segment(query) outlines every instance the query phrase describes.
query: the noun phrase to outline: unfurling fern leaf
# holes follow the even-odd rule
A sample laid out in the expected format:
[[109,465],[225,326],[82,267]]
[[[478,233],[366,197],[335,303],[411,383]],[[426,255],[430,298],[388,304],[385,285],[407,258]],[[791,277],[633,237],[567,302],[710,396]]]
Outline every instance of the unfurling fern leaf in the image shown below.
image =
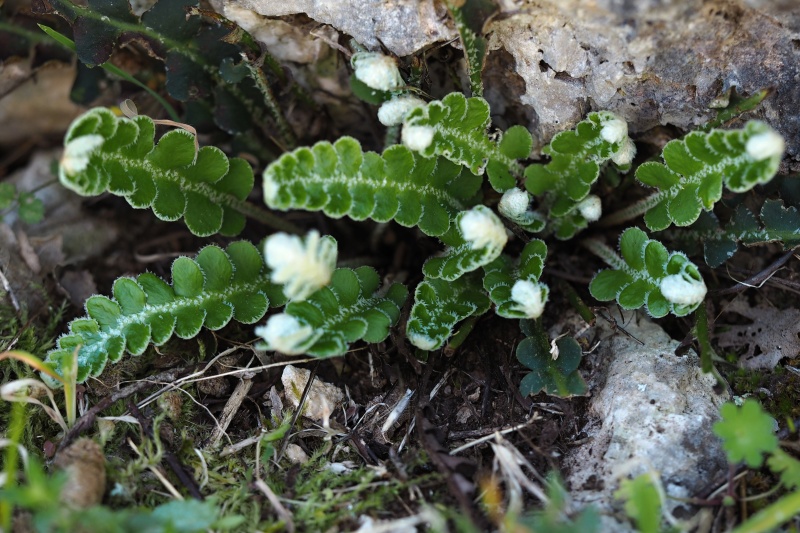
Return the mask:
[[310,148],[301,148],[283,155],[264,170],[264,195],[266,204],[273,209],[286,210],[292,209],[319,210],[336,219],[346,215],[355,220],[371,219],[380,222],[394,220],[406,227],[417,226],[427,235],[440,236],[446,232],[457,213],[471,205],[480,186],[480,178],[443,159],[425,159],[414,154],[406,147],[399,145],[388,148],[382,155],[372,152],[363,152],[358,141],[345,136],[335,143],[321,142]]
[[696,266],[681,252],[669,252],[660,242],[648,238],[645,232],[637,228],[627,228],[620,238],[621,257],[604,244],[592,239],[586,240],[581,243],[612,267],[597,274],[591,282],[589,288],[593,297],[601,301],[616,300],[623,309],[637,309],[645,306],[650,315],[659,319],[670,312],[677,316],[684,316],[692,312],[703,302],[707,289]]
[[279,351],[286,354],[306,354],[322,357],[331,357],[345,354],[350,344],[360,339],[372,343],[382,342],[387,336],[389,328],[397,322],[402,307],[407,297],[407,290],[403,285],[395,283],[383,291],[378,291],[380,280],[375,270],[369,267],[361,267],[354,270],[346,268],[337,269],[332,276],[330,285],[320,289],[304,300],[290,302],[283,313],[271,316],[265,325],[255,330],[266,342],[264,349]]
[[206,236],[218,233],[235,236],[244,228],[246,214],[270,224],[274,223],[270,217],[245,201],[254,184],[252,169],[246,161],[236,158],[230,160],[216,147],[204,147],[196,151],[194,136],[185,130],[175,130],[166,134],[154,146],[155,124],[150,118],[140,115],[132,119],[117,117],[107,108],[95,108],[74,120],[65,137],[65,148],[59,171],[59,179],[64,186],[84,196],[98,195],[107,191],[124,197],[135,208],[151,208],[159,219],[171,221],[184,217],[187,226],[195,235]]
[[502,255],[484,267],[485,274],[483,284],[496,308],[496,313],[500,316],[506,318],[523,318],[534,319],[539,317],[542,313],[549,294],[549,288],[545,284],[539,283],[548,249],[542,240],[533,240],[524,247],[517,262],[507,255]]
[[515,176],[521,176],[522,168],[516,160],[529,157],[532,146],[531,134],[522,126],[515,126],[506,131],[497,143],[490,139],[486,131],[490,122],[489,105],[482,97],[467,98],[460,93],[450,93],[440,101],[433,101],[422,107],[410,111],[404,122],[402,133],[403,144],[427,158],[438,156],[467,167],[475,174],[487,173],[492,187],[499,192],[503,192],[515,186]]
[[665,146],[662,155],[665,163],[647,162],[639,166],[635,177],[644,184],[659,189],[657,193],[609,217],[614,222],[630,219],[644,213],[646,226],[653,231],[663,230],[674,223],[679,226],[688,226],[697,220],[702,210],[710,210],[721,197],[723,185],[734,192],[746,192],[756,185],[765,183],[772,179],[776,173],[783,154],[785,143],[781,136],[763,122],[750,121],[741,130],[713,130],[709,132],[694,131],[682,138],[671,141]]
[[490,301],[480,284],[480,277],[475,274],[468,274],[450,282],[440,279],[425,279],[416,288],[412,307],[407,325],[407,337],[413,345],[423,350],[435,350],[442,347],[447,340],[452,336],[455,325],[459,322],[472,316],[478,316],[486,312],[490,306]]
[[281,305],[286,301],[281,288],[271,282],[261,254],[252,244],[244,241],[231,243],[225,250],[213,245],[203,248],[195,259],[180,256],[172,263],[172,285],[150,273],[144,273],[135,278],[119,278],[113,283],[113,298],[95,295],[89,298],[85,305],[87,316],[71,321],[68,333],[57,340],[57,348],[49,352],[46,361],[59,374],[70,364],[73,352],[77,350],[79,382],[100,374],[107,362],[117,362],[125,352],[137,355],[142,354],[150,343],[161,346],[174,335],[186,339],[196,336],[202,327],[214,330],[222,328],[232,319],[245,324],[255,323],[263,317],[268,307]]
[[528,191],[537,196],[543,196],[541,209],[549,211],[548,218],[552,219],[558,239],[568,239],[591,222],[599,218],[600,212],[587,212],[583,203],[588,198],[592,186],[598,179],[602,166],[610,160],[623,171],[629,169],[636,151],[633,143],[627,134],[628,130],[626,122],[612,113],[604,111],[591,113],[572,130],[561,132],[542,151],[551,157],[550,163],[529,165],[525,171],[525,185]]

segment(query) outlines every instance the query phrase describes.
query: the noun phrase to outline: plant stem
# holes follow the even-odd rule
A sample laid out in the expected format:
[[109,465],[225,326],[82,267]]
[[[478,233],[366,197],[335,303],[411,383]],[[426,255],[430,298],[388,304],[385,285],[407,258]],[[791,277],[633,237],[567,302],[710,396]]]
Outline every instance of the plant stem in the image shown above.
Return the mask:
[[644,214],[651,208],[658,204],[665,196],[663,193],[659,192],[636,202],[603,218],[598,222],[597,227],[610,227],[633,219]]
[[248,217],[274,229],[294,234],[302,234],[303,232],[300,228],[292,223],[282,219],[281,217],[266,210],[245,201],[235,203],[231,207]]
[[628,266],[618,254],[610,247],[596,239],[585,239],[579,242],[582,246],[597,256],[614,269],[626,271],[628,270]]
[[291,151],[296,145],[296,138],[290,126],[283,115],[280,107],[276,100],[263,71],[258,64],[251,61],[247,58],[243,57],[243,62],[246,67],[251,78],[264,98],[265,103],[271,114],[279,130],[286,149]]
[[796,516],[800,511],[800,489],[786,496],[785,496],[757,513],[748,520],[732,531],[734,533],[760,533],[770,531]]
[[[7,437],[10,442],[6,448],[5,455],[5,468],[6,480],[3,489],[7,491],[15,486],[17,477],[17,469],[19,452],[18,445],[21,441],[25,425],[25,403],[21,402],[13,402],[11,409],[11,415]],[[4,498],[0,498],[0,530],[5,531],[11,531],[13,507],[9,501]]]
[[705,302],[698,306],[695,314],[696,316],[695,331],[700,348],[701,367],[703,372],[706,373],[713,371],[713,366],[712,359],[715,354],[711,346],[709,336],[709,330],[708,315]]

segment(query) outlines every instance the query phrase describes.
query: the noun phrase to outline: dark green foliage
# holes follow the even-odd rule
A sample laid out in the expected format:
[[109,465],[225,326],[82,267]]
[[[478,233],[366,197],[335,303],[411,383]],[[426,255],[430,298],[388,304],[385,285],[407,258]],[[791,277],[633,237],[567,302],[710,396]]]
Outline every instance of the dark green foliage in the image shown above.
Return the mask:
[[161,346],[174,335],[186,339],[195,337],[203,326],[214,331],[223,328],[231,319],[250,325],[261,319],[269,306],[283,305],[285,299],[280,287],[271,283],[260,252],[251,243],[240,241],[230,244],[225,251],[216,246],[206,246],[194,259],[180,257],[172,264],[172,286],[151,273],[140,274],[136,279],[123,277],[116,280],[113,287],[113,297],[92,296],[85,302],[87,316],[71,321],[68,333],[58,339],[57,348],[49,352],[46,360],[59,374],[78,349],[78,383],[100,374],[108,361],[115,363],[127,352],[136,355],[142,354],[150,343]]
[[555,342],[556,353],[548,341],[546,334],[539,323],[529,320],[522,320],[521,328],[527,337],[520,342],[516,350],[516,357],[524,366],[532,371],[522,379],[520,386],[520,393],[524,396],[536,394],[542,391],[550,395],[565,397],[585,394],[587,389],[585,381],[577,370],[582,358],[582,351],[579,344],[573,338],[568,336],[559,338]]
[[29,192],[20,191],[11,183],[4,182],[0,184],[0,222],[5,214],[16,208],[17,214],[20,220],[28,224],[32,224],[42,221],[44,214],[44,207],[42,201]]

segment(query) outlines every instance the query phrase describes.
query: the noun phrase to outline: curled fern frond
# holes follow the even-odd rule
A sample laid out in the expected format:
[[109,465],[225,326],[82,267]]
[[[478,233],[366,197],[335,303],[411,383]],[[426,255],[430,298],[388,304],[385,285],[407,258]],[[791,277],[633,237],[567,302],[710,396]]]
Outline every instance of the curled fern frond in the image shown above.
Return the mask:
[[354,270],[346,268],[337,269],[332,276],[330,285],[320,289],[303,301],[293,301],[287,305],[284,312],[270,317],[265,326],[256,329],[256,333],[265,340],[264,349],[279,351],[286,354],[307,354],[320,357],[331,357],[345,354],[351,343],[362,339],[367,342],[374,343],[383,341],[388,335],[389,328],[397,322],[402,307],[407,297],[407,290],[403,285],[396,283],[382,291],[378,291],[380,280],[376,271],[369,267],[361,267]]
[[663,230],[672,224],[685,227],[696,221],[703,210],[709,211],[721,197],[723,185],[734,192],[746,192],[756,185],[765,183],[772,179],[777,171],[783,154],[785,143],[781,136],[766,124],[758,121],[749,121],[742,130],[713,130],[709,132],[695,131],[682,138],[671,141],[665,146],[662,155],[665,163],[645,162],[637,168],[636,177],[642,184],[659,189],[657,193],[610,217],[613,221],[629,219],[645,212],[645,223],[651,231]]
[[785,249],[800,245],[800,214],[794,206],[785,207],[781,200],[767,200],[763,205],[757,218],[749,209],[742,205],[738,206],[729,223],[723,227],[713,212],[703,212],[694,224],[682,232],[677,238],[703,244],[705,262],[712,267],[718,267],[735,254],[739,243],[749,246],[772,242],[782,242]]
[[77,350],[79,383],[99,374],[108,362],[116,363],[125,352],[141,355],[150,343],[161,346],[174,335],[184,339],[194,338],[202,327],[217,331],[233,320],[250,325],[261,319],[269,306],[282,305],[285,301],[281,288],[270,281],[269,273],[257,248],[244,240],[230,244],[225,250],[213,245],[203,248],[195,259],[180,256],[172,264],[172,285],[150,273],[141,274],[136,279],[124,277],[116,280],[112,288],[113,297],[94,295],[85,302],[86,316],[72,321],[69,326],[69,332],[58,339],[56,348],[48,353],[46,361],[58,374],[70,364],[73,352]]
[[551,157],[550,163],[529,165],[525,170],[525,185],[528,191],[537,196],[544,196],[542,209],[549,211],[548,218],[562,220],[554,222],[557,238],[568,239],[590,222],[580,208],[582,202],[589,194],[592,186],[597,180],[603,165],[612,160],[622,171],[628,170],[635,154],[635,146],[629,137],[626,122],[611,112],[592,112],[572,130],[561,132],[542,151]]
[[442,241],[448,246],[442,255],[430,258],[423,266],[423,273],[430,278],[438,278],[451,281],[492,261],[500,255],[508,239],[503,223],[491,209],[483,205],[479,205],[470,210],[460,213],[448,233],[441,237]]
[[546,284],[539,283],[547,253],[547,248],[544,242],[538,239],[533,240],[524,247],[517,262],[507,255],[502,255],[484,267],[485,274],[483,284],[496,308],[496,313],[500,316],[506,318],[523,318],[534,319],[539,317],[543,312],[545,304],[549,295],[549,289]]
[[402,132],[403,143],[411,149],[428,158],[439,156],[466,167],[475,174],[482,175],[485,171],[493,188],[501,193],[515,186],[515,176],[521,176],[522,168],[516,160],[529,157],[532,146],[531,134],[523,127],[517,126],[508,129],[496,143],[486,133],[490,120],[489,104],[481,97],[466,98],[462,93],[450,93],[440,101],[429,102],[427,106],[412,110],[406,117]]
[[453,329],[457,323],[472,316],[479,316],[487,311],[491,303],[481,286],[479,277],[473,274],[468,274],[450,282],[440,279],[425,279],[416,288],[412,307],[407,325],[407,337],[413,345],[423,350],[435,350],[442,347],[453,334]]
[[406,227],[418,226],[426,235],[439,236],[448,231],[452,220],[459,212],[472,204],[481,182],[480,178],[443,159],[428,159],[417,156],[404,146],[398,145],[388,148],[382,155],[372,152],[363,152],[360,143],[351,137],[343,137],[335,143],[321,142],[310,148],[301,148],[283,155],[264,170],[264,199],[269,207],[280,210],[299,209],[314,211],[320,210],[330,217],[339,218],[346,215],[355,220],[371,219],[380,222],[394,220]]
[[217,148],[208,146],[196,150],[194,135],[182,129],[167,132],[154,146],[155,124],[149,117],[137,116],[132,119],[118,117],[107,108],[95,108],[76,118],[65,135],[65,148],[59,171],[59,179],[64,186],[83,196],[93,196],[107,192],[124,197],[136,209],[151,208],[158,218],[169,221],[183,218],[190,231],[199,236],[208,236],[217,233],[234,236],[243,230],[246,214],[274,225],[268,214],[259,211],[245,201],[254,184],[253,172],[248,163],[240,158],[229,159]]
[[621,257],[605,245],[592,239],[580,243],[613,267],[597,274],[590,283],[590,292],[595,299],[602,301],[616,300],[623,309],[637,309],[645,306],[651,316],[659,318],[670,312],[677,316],[684,316],[694,311],[704,300],[707,289],[696,266],[681,252],[669,252],[660,242],[648,238],[645,232],[637,228],[627,228],[620,238]]

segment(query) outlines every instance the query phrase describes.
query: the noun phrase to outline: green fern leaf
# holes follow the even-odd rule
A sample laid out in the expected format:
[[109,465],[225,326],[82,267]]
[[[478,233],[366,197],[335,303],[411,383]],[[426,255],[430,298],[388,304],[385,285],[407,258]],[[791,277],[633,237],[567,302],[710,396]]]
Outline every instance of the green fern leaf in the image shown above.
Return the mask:
[[643,201],[641,212],[646,209],[645,222],[648,228],[653,231],[663,230],[671,224],[687,226],[695,222],[703,210],[709,211],[722,196],[723,185],[735,192],[744,192],[759,184],[767,183],[776,174],[784,149],[784,140],[764,122],[750,121],[740,130],[714,130],[707,132],[696,131],[666,144],[662,154],[665,163],[645,162],[636,170],[636,178],[645,185],[657,188],[659,192]]
[[166,134],[154,145],[155,125],[150,118],[141,115],[131,119],[117,117],[107,108],[95,108],[75,119],[65,136],[65,150],[59,170],[59,179],[63,185],[81,195],[92,196],[107,192],[124,197],[134,209],[151,208],[159,219],[171,221],[184,217],[186,225],[195,235],[206,236],[218,233],[235,236],[243,229],[246,215],[254,210],[245,201],[254,184],[252,169],[246,161],[236,158],[230,160],[216,147],[204,147],[195,153],[194,136],[183,130],[175,130]]
[[478,316],[486,312],[490,306],[490,301],[481,287],[480,278],[474,275],[466,275],[450,282],[440,279],[425,279],[417,286],[412,307],[407,325],[407,337],[414,346],[424,350],[435,350],[442,347],[447,340],[452,336],[455,325],[462,320],[472,316]]
[[301,148],[283,155],[264,170],[264,195],[267,206],[277,210],[303,209],[313,211],[320,210],[335,219],[346,215],[355,220],[371,219],[380,222],[394,220],[406,227],[418,226],[426,235],[439,236],[448,231],[452,220],[459,212],[472,204],[480,186],[480,178],[443,159],[427,159],[417,156],[405,147],[398,145],[388,148],[382,155],[372,152],[363,152],[358,141],[349,137],[343,137],[335,143],[321,142],[310,148]]
[[345,354],[351,343],[361,339],[371,343],[381,342],[388,336],[389,328],[397,322],[402,307],[407,297],[407,290],[403,285],[395,283],[382,291],[378,291],[380,280],[376,271],[369,267],[361,267],[354,270],[346,268],[337,269],[332,276],[330,285],[320,289],[304,300],[290,302],[283,313],[271,316],[265,325],[255,330],[265,341],[264,349],[290,354],[307,354],[319,357],[331,357]]
[[546,164],[532,164],[525,169],[525,186],[532,194],[543,197],[541,210],[549,212],[549,219],[564,219],[556,223],[556,236],[561,239],[568,239],[591,222],[599,218],[600,212],[586,211],[583,202],[589,195],[592,186],[597,180],[604,164],[611,160],[622,171],[629,169],[636,150],[627,133],[627,123],[609,111],[591,113],[573,129],[557,134],[543,150],[552,160]]
[[549,294],[549,288],[539,282],[547,252],[547,248],[544,242],[540,240],[533,240],[524,247],[517,262],[507,255],[502,255],[484,267],[484,274],[483,284],[496,308],[496,313],[500,316],[506,318],[523,318],[534,319],[539,317],[542,313]]
[[261,319],[269,306],[282,305],[285,301],[281,288],[271,282],[261,254],[252,244],[244,241],[231,243],[225,250],[213,245],[203,248],[195,259],[179,256],[172,265],[172,286],[149,272],[134,278],[120,278],[114,282],[111,298],[97,295],[89,298],[85,305],[87,316],[71,321],[68,333],[57,340],[57,348],[49,352],[46,361],[59,374],[68,366],[74,351],[78,350],[78,383],[100,374],[108,361],[117,362],[125,352],[141,355],[150,343],[161,346],[174,335],[186,339],[196,336],[203,326],[214,331],[223,328],[231,319],[249,325]]
[[592,280],[589,288],[593,297],[601,301],[616,300],[623,309],[637,309],[644,305],[651,316],[659,318],[670,312],[677,316],[684,316],[694,311],[703,301],[707,290],[697,268],[682,252],[670,252],[659,242],[648,238],[645,232],[637,228],[629,228],[623,232],[620,241],[621,258],[610,249],[596,241],[589,240],[582,243],[614,268],[599,272]]
[[406,117],[402,132],[403,144],[427,158],[439,156],[466,167],[474,174],[482,175],[485,171],[493,188],[501,193],[515,186],[515,176],[521,175],[522,169],[516,159],[528,157],[532,146],[532,137],[524,127],[516,126],[508,130],[497,144],[485,133],[490,123],[489,104],[481,97],[466,98],[462,93],[450,93],[440,101],[429,102],[427,106],[414,109]]
[[490,208],[479,204],[471,210],[459,213],[448,233],[442,236],[442,241],[449,247],[439,256],[430,258],[423,266],[423,273],[430,278],[438,278],[450,281],[454,280],[466,273],[473,271],[494,260],[499,256],[507,241],[506,231],[501,221]]

